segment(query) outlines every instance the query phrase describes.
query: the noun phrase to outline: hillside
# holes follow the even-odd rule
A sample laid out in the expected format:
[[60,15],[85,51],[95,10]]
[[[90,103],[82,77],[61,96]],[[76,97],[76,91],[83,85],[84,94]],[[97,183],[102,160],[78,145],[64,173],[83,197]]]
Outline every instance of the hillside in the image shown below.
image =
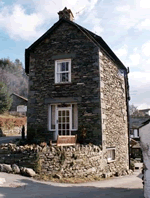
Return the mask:
[[16,59],[15,62],[10,61],[8,58],[2,58],[4,59],[0,59],[0,81],[4,82],[7,86],[10,94],[14,92],[14,93],[18,93],[17,94],[27,98],[28,96],[28,77],[25,73],[25,71],[22,65],[22,64],[19,59]]

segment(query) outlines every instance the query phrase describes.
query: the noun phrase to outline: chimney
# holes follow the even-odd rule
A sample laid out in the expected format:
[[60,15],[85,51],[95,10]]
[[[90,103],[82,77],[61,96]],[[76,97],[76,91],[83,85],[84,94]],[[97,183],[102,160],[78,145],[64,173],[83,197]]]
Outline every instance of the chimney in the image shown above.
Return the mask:
[[60,20],[62,18],[67,19],[71,21],[73,21],[74,17],[72,12],[69,8],[68,10],[66,6],[63,10],[58,12],[59,18]]

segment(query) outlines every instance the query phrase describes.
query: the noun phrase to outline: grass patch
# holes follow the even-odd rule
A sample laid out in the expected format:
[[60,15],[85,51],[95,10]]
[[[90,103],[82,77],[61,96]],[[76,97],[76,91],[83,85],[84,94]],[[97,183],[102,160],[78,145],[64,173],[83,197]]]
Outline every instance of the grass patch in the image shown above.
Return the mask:
[[25,117],[17,117],[10,115],[4,114],[0,114],[0,127],[4,127],[5,128],[10,129],[16,126],[22,126],[26,124],[27,120],[27,118]]

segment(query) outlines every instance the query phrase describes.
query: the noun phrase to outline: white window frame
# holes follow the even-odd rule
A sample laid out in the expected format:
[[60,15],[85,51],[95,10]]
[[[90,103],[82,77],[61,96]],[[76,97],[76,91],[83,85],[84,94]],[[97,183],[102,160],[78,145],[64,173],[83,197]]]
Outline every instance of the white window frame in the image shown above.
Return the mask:
[[[71,83],[71,59],[63,59],[59,60],[55,60],[55,82],[56,84]],[[62,63],[63,62],[68,62],[69,63],[68,66],[68,71],[62,71],[58,72],[57,70],[58,66],[58,63]],[[63,82],[59,82],[57,77],[59,76],[57,75],[62,73],[68,73],[68,81]]]
[[[48,130],[51,131],[56,131],[57,129],[57,116],[58,118],[57,111],[59,109],[64,109],[60,107],[57,106],[61,104],[51,104],[50,106],[49,104],[48,119]],[[77,126],[75,129],[72,128],[72,105],[77,105],[77,103],[69,103],[71,104],[67,103],[70,105],[71,105],[69,108],[71,109],[70,116],[70,127],[71,125],[70,130],[73,131],[77,131],[78,129],[78,107],[77,109],[77,113],[76,111],[77,115],[77,124],[76,122]],[[52,105],[55,106],[55,129],[52,129],[51,126],[51,116],[52,118],[51,111],[52,106],[51,108]],[[66,109],[68,108],[63,108]]]
[[[107,161],[108,163],[113,162],[116,160],[116,148],[114,147],[111,147],[107,148]],[[114,152],[114,159],[110,158],[108,158],[108,152],[109,152],[112,151]]]

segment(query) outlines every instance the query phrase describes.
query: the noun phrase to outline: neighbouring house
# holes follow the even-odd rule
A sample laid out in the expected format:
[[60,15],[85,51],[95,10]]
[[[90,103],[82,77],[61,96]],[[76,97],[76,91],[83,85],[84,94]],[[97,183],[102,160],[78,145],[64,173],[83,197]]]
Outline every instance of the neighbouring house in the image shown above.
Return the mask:
[[132,117],[131,115],[130,120],[130,137],[137,141],[141,140],[139,138],[139,128],[144,124],[142,123],[146,121],[150,118],[148,117]]
[[25,109],[26,111],[27,107],[28,99],[19,95],[15,93],[13,93],[9,96],[12,98],[12,104],[9,111],[12,112],[18,112],[19,110],[19,108]]
[[140,143],[142,151],[143,156],[144,170],[144,196],[145,198],[149,198],[150,196],[150,187],[149,183],[150,179],[150,119],[149,119],[146,121],[142,123],[144,124],[140,127],[139,131],[140,139]]
[[138,113],[143,113],[145,115],[150,116],[150,109],[142,109],[138,110],[140,112]]
[[72,11],[66,8],[59,12],[59,20],[42,36],[27,49],[25,51],[25,70],[29,77],[29,85],[28,108],[27,115],[28,119],[27,124],[28,128],[27,135],[29,139],[40,135],[48,141],[50,139],[56,141],[58,135],[77,135],[79,143],[89,143],[101,145],[104,153],[104,158],[110,162],[114,162],[112,166],[127,168],[129,161],[129,155],[128,150],[129,142],[128,137],[129,133],[128,112],[128,101],[129,99],[127,69],[101,37],[95,34],[81,26],[73,22],[73,16]]
[[[131,158],[137,159],[141,159],[142,161],[142,153],[140,143],[140,136],[139,132],[141,127],[143,127],[143,122],[145,123],[148,119],[149,121],[149,117],[148,116],[146,117],[132,117],[131,115],[130,120],[130,135],[131,141],[129,142],[131,142],[130,146],[131,152],[130,150],[131,156]],[[132,144],[132,141],[134,141],[134,144]]]

